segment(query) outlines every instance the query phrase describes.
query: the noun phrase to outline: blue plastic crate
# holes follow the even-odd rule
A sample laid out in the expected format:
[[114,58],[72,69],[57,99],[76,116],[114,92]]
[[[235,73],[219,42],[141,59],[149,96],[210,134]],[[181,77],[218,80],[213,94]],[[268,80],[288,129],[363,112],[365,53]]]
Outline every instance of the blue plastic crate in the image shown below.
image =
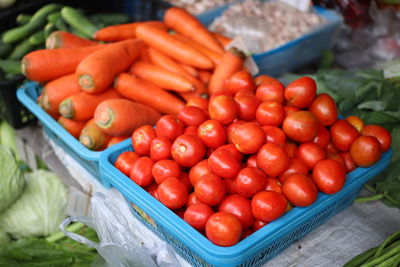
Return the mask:
[[[330,48],[335,33],[343,22],[343,19],[341,15],[335,11],[322,8],[323,7],[315,7],[314,11],[326,21],[318,27],[306,34],[281,46],[275,48],[267,52],[255,54],[252,56],[260,70],[260,73],[275,76],[283,74],[306,65],[314,61],[320,57],[322,51]],[[222,14],[222,12],[230,5],[225,5],[196,16],[203,24],[207,26],[212,23],[214,19]]]
[[229,247],[222,247],[214,245],[207,239],[160,202],[153,197],[113,166],[116,159],[122,152],[133,150],[130,140],[126,140],[108,149],[100,156],[101,177],[118,190],[133,204],[132,209],[135,215],[159,236],[172,245],[179,254],[194,266],[259,266],[271,259],[295,241],[300,239],[309,232],[325,222],[330,218],[350,205],[353,201],[364,184],[370,179],[385,169],[390,163],[392,152],[391,150],[383,154],[381,160],[369,168],[358,168],[347,175],[345,186],[337,193],[333,195],[319,194],[316,202],[308,207],[295,207],[278,219],[270,223],[233,246]]

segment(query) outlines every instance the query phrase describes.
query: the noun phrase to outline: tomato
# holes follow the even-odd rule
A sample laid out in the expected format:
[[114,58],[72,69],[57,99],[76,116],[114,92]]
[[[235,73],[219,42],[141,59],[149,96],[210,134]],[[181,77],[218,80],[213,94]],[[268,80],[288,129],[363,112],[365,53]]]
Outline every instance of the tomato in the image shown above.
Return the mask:
[[237,189],[236,180],[234,179],[223,179],[224,185],[225,183],[226,193],[229,194],[234,194],[238,193]]
[[284,117],[284,110],[282,104],[281,104],[277,102],[270,101],[266,101],[261,103],[257,109],[256,114],[256,118],[258,122],[262,125],[268,125],[279,126],[282,124]]
[[266,174],[271,177],[277,177],[285,171],[289,165],[289,157],[283,147],[280,146],[274,143],[267,143],[262,146],[259,151],[257,155],[257,166]]
[[313,101],[316,94],[316,83],[312,78],[308,77],[302,77],[292,82],[285,88],[284,92],[284,96],[287,101],[294,106],[300,108],[305,108],[309,106]]
[[156,199],[159,200],[157,189],[158,189],[158,184],[154,183],[152,183],[152,184],[146,187],[145,190]]
[[198,128],[197,126],[189,126],[185,128],[183,134],[188,135],[193,135],[197,136]]
[[223,125],[227,125],[234,121],[234,120],[237,116],[239,110],[238,105],[234,99],[235,98],[228,96],[222,95],[214,98],[210,101],[209,108],[209,112],[210,118],[216,120],[220,121]]
[[312,141],[315,137],[317,133],[318,127],[318,122],[314,115],[310,112],[306,111],[298,111],[288,115],[284,120],[282,128],[288,137],[295,141],[303,143]]
[[170,140],[168,138],[164,137],[157,137],[152,140],[150,148],[150,156],[154,161],[158,161],[163,159],[167,159],[171,157],[171,149],[172,145]]
[[193,166],[205,157],[206,150],[204,145],[198,137],[193,135],[180,135],[173,143],[171,149],[171,154],[173,159],[180,165],[185,167],[189,167]]
[[148,125],[145,125],[138,128],[133,132],[132,137],[132,145],[135,152],[141,155],[145,156],[149,155],[152,140],[157,137],[157,136],[156,132],[152,126]]
[[180,112],[178,113],[177,118],[187,126],[197,126],[204,122],[206,119],[207,121],[207,115],[204,110],[198,107],[190,106],[184,106],[186,107],[182,108]]
[[271,143],[269,142],[275,143],[281,146],[283,146],[285,143],[286,139],[286,135],[283,131],[283,130],[275,126],[267,125],[265,125],[261,127],[264,130],[266,138],[265,139],[267,143]]
[[287,177],[282,187],[283,193],[292,204],[296,206],[303,207],[310,205],[316,201],[318,192],[316,187],[311,179],[307,175],[298,173],[297,174],[293,174]]
[[266,178],[266,185],[264,190],[267,191],[272,191],[280,193],[282,193],[282,185],[279,181],[278,179],[274,178]]
[[182,207],[186,204],[188,197],[188,193],[186,188],[184,184],[178,180],[179,179],[175,177],[171,177],[166,179],[159,185],[157,190],[160,202],[166,206],[171,209],[178,209]]
[[162,136],[168,138],[171,142],[175,140],[178,136],[182,134],[184,130],[184,126],[183,122],[179,120],[176,116],[172,115],[164,115],[157,121],[156,126],[156,132],[158,137]]
[[256,124],[249,122],[251,123],[245,123],[237,126],[232,133],[232,142],[235,146],[238,151],[245,154],[251,154],[256,153],[259,149],[265,142],[265,133],[263,129],[259,126],[255,125]]
[[253,214],[256,219],[265,222],[270,222],[282,216],[286,212],[287,206],[287,199],[283,194],[272,191],[262,191],[253,196],[251,201],[251,205]]
[[356,116],[349,116],[344,119],[351,124],[351,125],[357,129],[357,131],[361,133],[363,128],[365,125],[361,118],[360,118]]
[[315,165],[315,164],[326,157],[325,151],[318,145],[314,143],[310,142],[311,143],[304,143],[299,146],[296,152],[296,156],[304,162],[311,170]]
[[349,152],[341,152],[340,155],[343,158],[346,171],[348,173],[352,171],[357,168],[357,166],[350,154]]
[[252,213],[251,206],[251,201],[248,199],[242,196],[237,194],[226,196],[219,206],[218,211],[221,212],[229,213],[234,215],[240,220],[242,224],[244,229],[247,228],[251,227],[254,223],[255,219]]
[[330,131],[332,143],[339,151],[349,151],[350,147],[354,140],[356,140],[360,135],[360,134],[351,124],[344,120],[338,120],[330,127]]
[[210,167],[211,172],[221,177],[226,178],[235,178],[237,174],[240,170],[241,168],[241,164],[229,150],[222,148],[218,148],[218,149],[211,153],[211,154],[208,159],[209,169]]
[[289,140],[285,141],[285,142],[283,146],[285,151],[290,158],[291,158],[295,157],[297,149],[297,147],[296,143],[290,140]]
[[254,91],[256,88],[252,75],[248,72],[243,70],[240,70],[232,75],[230,78],[225,81],[225,85],[224,88],[234,94],[235,94],[241,90],[250,90]]
[[323,148],[326,148],[330,142],[330,134],[328,130],[322,124],[318,124],[317,132],[316,135],[312,141],[313,142]]
[[292,106],[285,105],[283,106],[284,112],[284,117],[288,116],[290,114],[295,112],[300,111],[300,109],[296,107]]
[[246,228],[248,229],[244,229],[244,231],[242,235],[242,240],[248,237],[249,236],[254,233],[254,230],[251,228]]
[[325,93],[318,95],[311,104],[309,108],[309,109],[315,116],[320,123],[324,126],[329,126],[333,124],[337,119],[338,114],[337,111],[337,107],[335,102],[333,98],[329,95]]
[[256,90],[256,97],[262,101],[274,101],[282,104],[284,101],[284,86],[281,82],[276,79],[272,78],[268,78],[270,79],[266,80],[259,84]]
[[181,172],[179,165],[175,162],[175,161],[166,159],[158,161],[153,165],[152,170],[152,174],[157,184],[161,184],[164,180],[170,177],[174,177],[178,178],[180,176]]
[[345,166],[345,162],[340,153],[338,152],[327,152],[326,154],[326,158],[335,160],[340,163],[344,168]]
[[191,106],[198,107],[205,111],[209,111],[208,110],[209,101],[205,98],[198,96],[193,96],[188,100],[186,104],[187,106]]
[[139,157],[134,163],[132,167],[130,175],[130,179],[140,186],[144,187],[148,186],[153,183],[154,179],[152,173],[152,168],[154,164],[154,161],[148,157]]
[[251,197],[255,195],[257,193],[265,189],[266,183],[266,176],[260,169],[252,167],[247,167],[245,168],[241,169],[236,178],[236,188],[238,193],[246,197]]
[[201,203],[198,199],[195,193],[196,192],[193,192],[189,194],[188,199],[186,205],[186,207],[188,207],[192,205],[197,203]]
[[234,95],[235,101],[237,97],[244,96],[255,96],[255,91],[247,89],[243,89],[241,90],[240,90]]
[[257,154],[254,154],[252,155],[248,158],[246,163],[247,167],[252,167],[257,168]]
[[314,183],[317,187],[319,191],[328,194],[333,194],[339,191],[343,187],[346,178],[346,174],[345,167],[338,162],[332,159],[325,159],[320,161],[314,166],[312,175],[312,179]]
[[221,178],[211,173],[206,174],[200,178],[194,187],[194,191],[198,200],[203,203],[208,205],[213,206],[220,204],[223,199],[224,199],[226,191],[225,184]]
[[380,160],[381,154],[381,146],[379,142],[375,137],[371,136],[361,136],[355,140],[351,145],[350,154],[354,161],[357,166],[368,167]]
[[201,177],[206,174],[211,173],[210,169],[209,168],[208,161],[209,160],[205,159],[199,162],[190,169],[189,176],[190,181],[193,186],[194,186]]
[[135,152],[131,151],[127,151],[120,154],[115,161],[114,166],[123,173],[128,176],[130,175],[133,164],[140,156]]
[[242,225],[240,221],[236,216],[229,213],[220,212],[216,212],[209,218],[206,224],[206,236],[210,241],[216,245],[224,247],[232,246],[236,244],[240,239],[242,235],[243,229]]
[[330,142],[326,147],[325,149],[327,153],[334,153],[338,152],[338,151],[334,145]]
[[207,147],[212,148],[217,148],[222,145],[225,144],[227,139],[226,132],[222,123],[216,120],[208,120],[199,125],[198,129],[197,134],[200,139]]
[[279,176],[279,181],[283,183],[286,179],[289,176],[293,174],[308,174],[309,168],[305,162],[299,158],[295,157],[294,157],[290,159],[290,160],[288,168]]
[[213,94],[209,96],[209,104],[208,109],[209,111],[210,104],[216,97],[221,96],[225,96],[232,97],[235,95],[230,92],[226,90],[222,91],[220,91]]
[[208,220],[214,213],[210,206],[207,205],[202,203],[198,203],[189,206],[184,213],[184,220],[190,225],[194,228],[201,231],[206,229],[205,228],[206,224]]
[[236,94],[235,98],[234,98],[238,105],[238,118],[242,120],[249,121],[254,120],[256,117],[256,113],[257,109],[261,103],[261,102],[257,97],[250,95],[241,95],[237,96]]
[[389,131],[382,127],[377,125],[368,125],[363,128],[361,134],[365,136],[372,136],[376,138],[379,142],[381,146],[381,150],[384,152],[388,151],[390,147],[391,143],[391,135]]
[[237,127],[242,124],[247,123],[244,121],[240,120],[236,120],[233,122],[226,128],[227,142],[231,144],[232,142],[232,135],[236,128]]
[[177,209],[173,210],[173,211],[177,216],[183,220],[184,218],[184,216],[185,208],[181,208]]
[[[258,86],[261,84],[261,83],[269,81],[275,81],[279,82],[280,81],[270,76],[263,74],[260,75],[258,75],[254,80],[254,81],[257,87]],[[283,84],[282,86],[284,87]]]
[[226,144],[218,148],[223,149],[225,149],[229,151],[234,156],[237,161],[241,162],[243,159],[244,155],[236,149],[235,145],[233,144]]
[[254,231],[257,231],[266,225],[267,225],[267,223],[259,220],[256,220],[252,227]]

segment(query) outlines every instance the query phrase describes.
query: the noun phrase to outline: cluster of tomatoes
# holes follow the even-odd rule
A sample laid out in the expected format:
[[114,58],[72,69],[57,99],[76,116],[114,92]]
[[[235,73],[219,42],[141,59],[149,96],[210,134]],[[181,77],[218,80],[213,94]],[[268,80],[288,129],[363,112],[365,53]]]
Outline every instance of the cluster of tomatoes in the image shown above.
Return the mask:
[[159,201],[172,210],[216,245],[231,246],[268,223],[280,217],[293,206],[305,207],[316,201],[318,192],[333,194],[339,191],[344,185],[347,173],[359,166],[367,167],[378,161],[382,153],[390,148],[391,137],[388,131],[377,125],[365,126],[360,118],[351,116],[343,120],[338,119],[337,108],[333,99],[327,94],[316,95],[316,82],[308,77],[303,77],[291,83],[286,87],[276,79],[263,75],[255,79],[243,72],[237,72],[226,83],[226,91],[211,96],[209,100],[202,98],[192,98],[178,115],[163,115],[155,126],[147,125],[139,128],[132,134],[132,144],[135,152],[125,152],[116,159],[115,166]]

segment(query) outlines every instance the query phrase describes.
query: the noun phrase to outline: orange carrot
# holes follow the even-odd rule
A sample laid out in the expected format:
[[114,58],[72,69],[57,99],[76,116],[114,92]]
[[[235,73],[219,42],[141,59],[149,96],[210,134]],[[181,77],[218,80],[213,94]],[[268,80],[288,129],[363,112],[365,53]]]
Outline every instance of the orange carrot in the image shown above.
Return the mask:
[[108,42],[119,41],[127,39],[136,38],[136,34],[135,31],[138,26],[144,24],[152,26],[160,29],[167,32],[167,28],[164,23],[157,21],[148,21],[146,22],[136,22],[124,24],[108,26],[97,31],[94,35],[94,39],[100,41],[104,41]]
[[182,67],[184,69],[191,75],[195,77],[199,76],[198,75],[198,72],[194,67],[181,63],[180,64]]
[[231,48],[225,52],[222,59],[220,64],[215,68],[214,72],[211,77],[208,88],[210,95],[220,92],[224,90],[224,84],[226,79],[230,78],[232,74],[242,69],[244,63],[245,55],[239,50],[235,48]]
[[139,59],[139,60],[144,62],[151,63],[151,60],[149,54],[149,48],[147,47],[143,48],[142,48],[140,52]]
[[132,136],[115,136],[111,138],[107,145],[107,147],[109,147],[116,144],[121,142],[131,137]]
[[148,49],[148,53],[151,63],[152,63],[156,66],[160,67],[166,70],[177,74],[184,75],[190,75],[190,74],[181,64],[176,62],[168,56],[165,54],[154,48],[150,47]]
[[68,119],[62,116],[60,116],[58,120],[59,123],[74,137],[78,139],[82,130],[87,123],[87,121],[77,121]]
[[223,47],[225,47],[233,40],[219,33],[213,32],[213,36],[217,39],[222,46]]
[[96,124],[104,133],[115,136],[124,136],[131,135],[136,128],[147,124],[154,125],[161,116],[161,114],[152,108],[142,104],[131,101],[131,100],[119,98],[120,99],[109,99],[102,102],[97,106],[94,116],[94,120]]
[[208,84],[211,78],[212,74],[211,72],[207,71],[200,70],[199,72],[199,76],[201,83],[202,81],[205,85],[209,85]]
[[59,105],[64,99],[81,91],[74,74],[70,74],[57,79],[53,80],[45,85],[43,90],[41,99],[40,104],[45,111],[49,113],[55,114],[59,114]]
[[168,114],[177,114],[185,105],[182,100],[157,86],[151,83],[144,80],[138,78],[126,73],[122,73],[117,77],[114,85],[117,90],[122,96],[132,100],[149,106],[153,108],[161,113]]
[[41,82],[48,81],[73,73],[80,62],[87,56],[95,51],[107,46],[108,45],[98,44],[100,45],[75,48],[44,49],[34,51],[24,56],[21,62],[21,69],[23,73],[28,79]]
[[91,150],[96,151],[97,151],[105,149],[108,143],[112,137],[104,133],[96,124],[93,118],[87,122],[87,123],[84,128],[83,128],[79,137],[79,141],[86,147]]
[[121,98],[120,94],[116,90],[112,88],[95,95],[82,92],[72,95],[63,100],[59,106],[59,113],[64,117],[75,120],[80,121],[87,120],[93,117],[96,107],[103,101],[107,99],[116,98]]
[[192,84],[184,77],[151,64],[146,62],[136,61],[130,69],[130,72],[140,78],[146,80],[155,84],[163,88],[168,90],[172,90],[178,92],[187,92],[194,91],[194,85]]
[[99,93],[110,87],[113,82],[116,75],[124,71],[135,61],[144,45],[144,43],[139,40],[130,39],[107,45],[105,48],[95,52],[83,59],[76,68],[76,74],[80,85],[83,90],[89,93]]
[[177,32],[182,34],[192,39],[198,43],[214,51],[222,53],[224,51],[220,44],[215,38],[199,20],[184,9],[176,7],[171,7],[165,12],[164,17],[164,23],[170,28],[171,28]]
[[178,61],[200,69],[212,69],[214,66],[213,62],[206,56],[202,53],[194,48],[178,40],[166,32],[157,28],[147,25],[139,25],[136,29],[136,33],[137,37],[143,40],[146,44],[159,50],[163,52]]
[[62,31],[55,31],[50,34],[47,38],[45,44],[47,49],[64,48],[74,48],[88,46],[96,45],[99,43],[86,39],[85,39],[71,33],[66,32]]

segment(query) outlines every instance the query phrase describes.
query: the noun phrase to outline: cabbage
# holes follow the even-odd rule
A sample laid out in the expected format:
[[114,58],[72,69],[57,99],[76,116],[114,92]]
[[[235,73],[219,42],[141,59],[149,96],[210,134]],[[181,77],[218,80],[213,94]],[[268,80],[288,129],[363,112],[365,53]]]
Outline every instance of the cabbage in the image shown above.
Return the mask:
[[7,147],[0,145],[0,215],[11,204],[19,197],[23,190],[25,181],[23,174],[18,167],[15,157],[11,149]]
[[2,247],[10,242],[10,239],[8,235],[4,230],[4,228],[3,230],[1,226],[0,229],[0,251]]
[[67,189],[57,176],[51,172],[43,170],[39,170],[25,174],[26,182],[26,186],[24,191],[17,201],[6,210],[2,215],[0,219],[0,226],[15,238],[44,236],[48,235],[56,230],[61,222],[65,217],[65,210],[67,202]]

